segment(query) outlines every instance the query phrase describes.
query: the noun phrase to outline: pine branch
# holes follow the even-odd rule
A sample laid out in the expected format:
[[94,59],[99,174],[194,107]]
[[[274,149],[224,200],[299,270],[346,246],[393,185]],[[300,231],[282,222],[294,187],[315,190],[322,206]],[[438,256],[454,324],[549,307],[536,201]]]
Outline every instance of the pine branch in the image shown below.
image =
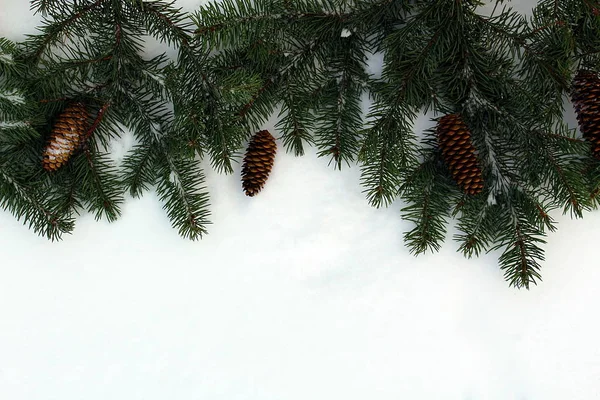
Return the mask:
[[5,164],[0,167],[0,207],[12,213],[17,220],[21,220],[37,233],[52,240],[60,240],[64,233],[70,233],[75,223],[69,213],[63,214],[52,208],[43,194],[20,181],[15,176],[11,176],[10,170]]
[[320,103],[317,109],[317,116],[321,122],[316,129],[317,140],[316,145],[320,149],[319,156],[330,156],[336,168],[340,169],[344,161],[349,167],[356,157],[360,147],[358,134],[362,127],[362,112],[360,102],[360,97],[363,91],[362,83],[368,81],[365,70],[366,62],[366,57],[361,50],[361,39],[354,35],[339,39],[336,44],[341,47],[339,54],[335,54],[329,66],[329,73],[332,77],[320,92]]
[[504,276],[511,286],[529,289],[531,284],[537,284],[541,279],[540,271],[541,267],[540,262],[544,260],[544,252],[540,246],[546,242],[542,239],[544,233],[535,221],[531,221],[531,216],[537,217],[537,203],[515,187],[510,194],[501,200],[501,228],[499,232],[498,244],[489,250],[504,248],[503,252],[499,259],[500,267],[504,272]]
[[448,183],[447,177],[439,171],[438,166],[437,154],[430,150],[424,154],[425,160],[408,174],[405,182],[400,189],[403,199],[409,204],[402,209],[402,218],[416,224],[414,229],[404,234],[405,241],[411,252],[416,255],[426,252],[427,250],[438,251],[445,237],[447,220],[450,216],[451,203],[454,189]]
[[[397,114],[387,108],[380,111],[374,106],[369,117],[375,120],[362,134],[364,138],[359,154],[359,159],[362,163],[361,184],[365,187],[364,191],[370,204],[375,207],[388,206],[397,196],[402,179],[403,173],[415,163],[416,157],[414,146],[414,137],[409,125],[413,115],[406,109],[402,111],[394,110]],[[406,119],[407,114],[410,119]]]
[[204,176],[201,170],[196,164],[194,160],[179,158],[174,158],[164,149],[161,155],[162,163],[158,178],[157,192],[172,223],[182,237],[194,240],[200,239],[207,231],[206,225],[210,223],[208,219],[210,214],[208,210],[209,202],[208,195],[204,190]]
[[293,151],[295,156],[304,156],[304,143],[311,145],[314,141],[310,133],[314,128],[314,118],[308,109],[310,108],[306,101],[286,96],[281,110],[279,115],[280,119],[275,128],[283,132],[282,137],[284,146],[288,152]]
[[169,45],[176,44],[180,46],[186,47],[190,45],[192,30],[191,31],[192,22],[188,18],[186,14],[182,13],[180,8],[173,7],[175,1],[166,2],[160,1],[134,1],[132,4],[132,9],[138,12],[144,20],[149,33]]
[[[37,42],[32,42],[32,46],[35,50],[31,57],[36,62],[48,48],[61,40],[61,37],[66,30],[96,8],[103,4],[107,0],[95,0],[94,2],[83,7],[66,18],[62,20],[47,24],[44,28],[45,35],[40,36]],[[36,8],[40,11],[46,11],[49,9],[48,5],[49,1],[32,0],[32,9]],[[55,15],[61,15],[55,12]]]
[[141,197],[144,192],[148,190],[156,182],[157,176],[154,166],[156,163],[156,157],[155,150],[151,144],[145,144],[134,147],[123,161],[121,177],[124,186],[130,193],[132,197]]
[[89,148],[83,150],[83,157],[78,157],[75,161],[75,166],[77,181],[81,182],[80,190],[82,199],[88,204],[88,211],[94,213],[97,220],[104,216],[110,222],[115,221],[120,215],[120,206],[123,202],[122,191],[120,181],[117,174],[117,169],[107,160],[107,156]]

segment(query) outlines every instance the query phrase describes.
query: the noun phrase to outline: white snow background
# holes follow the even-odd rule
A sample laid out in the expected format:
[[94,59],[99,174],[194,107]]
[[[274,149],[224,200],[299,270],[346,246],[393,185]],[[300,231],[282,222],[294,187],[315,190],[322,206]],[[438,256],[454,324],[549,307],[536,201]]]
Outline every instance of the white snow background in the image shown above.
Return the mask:
[[[542,283],[528,291],[509,288],[497,266],[497,253],[467,261],[457,252],[451,229],[442,252],[414,258],[402,244],[402,233],[411,227],[400,218],[400,201],[385,209],[369,208],[359,184],[359,167],[336,172],[312,152],[300,159],[284,153],[281,143],[274,170],[263,192],[253,199],[242,195],[238,167],[234,175],[217,175],[205,164],[212,211],[210,234],[199,242],[189,242],[176,235],[154,193],[126,201],[121,219],[115,223],[95,222],[91,214],[80,217],[74,234],[55,244],[37,236],[6,212],[0,212],[0,400],[148,400],[181,399],[226,400],[388,400],[410,399],[587,400],[600,398],[600,325],[598,321],[600,276],[598,245],[599,212],[585,215],[584,221],[557,215],[559,230],[548,237]],[[39,16],[32,16],[26,0],[0,0],[0,34],[16,41],[33,32]],[[130,145],[130,138],[124,138],[113,147],[118,159]],[[179,0],[178,4],[191,12],[200,5],[201,0]],[[533,1],[513,2],[513,6],[527,12]],[[415,130],[430,123],[423,117]]]

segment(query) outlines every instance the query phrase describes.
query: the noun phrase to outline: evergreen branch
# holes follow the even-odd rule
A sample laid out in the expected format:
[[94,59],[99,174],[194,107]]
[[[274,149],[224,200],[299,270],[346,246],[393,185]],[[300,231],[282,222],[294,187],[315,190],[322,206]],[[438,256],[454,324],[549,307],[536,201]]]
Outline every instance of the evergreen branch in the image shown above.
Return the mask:
[[5,86],[9,86],[7,83],[16,75],[24,69],[23,65],[15,61],[15,57],[18,53],[18,50],[16,44],[9,40],[5,38],[0,37],[0,75],[5,81]]
[[381,126],[379,120],[367,133],[358,157],[363,165],[361,175],[361,184],[366,188],[364,191],[370,204],[375,207],[388,206],[396,197],[399,189],[403,171],[411,165],[414,159],[411,134],[409,130],[402,126],[398,126],[398,121],[388,119],[388,124]]
[[44,39],[36,46],[37,48],[32,57],[34,61],[38,60],[47,47],[58,41],[60,36],[65,29],[102,4],[105,0],[96,0],[95,2],[84,7],[79,11],[73,14],[69,17],[63,20],[50,24],[45,28],[46,34]]
[[490,249],[490,251],[501,248],[505,248],[499,259],[500,267],[504,272],[504,276],[511,286],[529,289],[531,284],[536,284],[541,278],[539,271],[541,267],[539,262],[544,260],[543,250],[538,246],[546,242],[542,239],[544,232],[531,221],[532,215],[537,220],[538,203],[527,194],[514,187],[509,193],[501,199],[501,225],[503,229],[499,230],[498,244]]
[[262,94],[267,90],[268,90],[270,86],[274,83],[271,79],[268,79],[264,84],[253,96],[249,102],[245,104],[237,114],[242,119],[246,117],[246,116],[260,96]]
[[359,91],[354,88],[349,76],[344,72],[338,81],[331,82],[328,89],[331,94],[331,101],[322,106],[319,111],[322,113],[320,126],[318,127],[317,134],[319,138],[316,144],[321,149],[318,154],[320,156],[331,156],[330,163],[333,162],[335,167],[341,170],[343,160],[349,167],[359,149],[357,134],[361,124],[361,113],[358,95]]
[[185,14],[181,14],[180,9],[173,8],[174,1],[169,2],[155,1],[140,1],[131,3],[135,10],[139,10],[144,16],[154,18],[146,22],[147,28],[153,33],[158,35],[170,45],[174,43],[184,47],[189,46],[191,30],[189,28],[192,22],[183,22],[186,18]]
[[[264,37],[274,32],[278,32],[277,25],[301,24],[306,20],[313,20],[332,19],[338,21],[346,21],[352,14],[329,10],[322,10],[323,4],[315,1],[299,0],[293,4],[284,0],[257,0],[253,2],[249,0],[239,0],[235,2],[227,0],[221,3],[212,3],[201,9],[193,18],[198,27],[194,33],[212,43],[214,49],[222,44],[231,46],[248,37],[252,28],[257,29],[252,33],[257,36]],[[232,33],[227,37],[228,29]]]
[[76,181],[81,183],[79,187],[81,197],[88,205],[88,210],[94,213],[97,220],[104,216],[110,222],[115,221],[120,215],[120,204],[123,202],[121,186],[116,170],[104,156],[86,146],[83,151],[82,157],[76,157],[74,164],[76,177]]
[[574,144],[587,146],[587,142],[583,139],[566,136],[559,134],[558,134],[551,132],[539,130],[532,131],[535,135],[542,136],[549,139],[556,139],[562,141],[567,141]]
[[132,197],[139,197],[155,183],[157,176],[154,166],[156,163],[156,156],[152,145],[148,144],[136,146],[128,155],[123,162],[121,179],[125,188],[129,191]]
[[5,210],[9,210],[18,220],[22,219],[24,224],[28,224],[35,232],[52,240],[60,240],[63,233],[70,233],[74,226],[74,222],[69,214],[61,214],[50,208],[42,194],[34,192],[31,188],[18,181],[15,177],[8,174],[9,170],[5,165],[0,168],[0,207]]
[[504,252],[500,257],[499,261],[501,265],[501,269],[505,271],[505,277],[509,282],[510,286],[529,289],[530,284],[537,284],[537,280],[541,280],[541,276],[538,271],[541,267],[537,260],[544,260],[543,254],[540,248],[536,246],[536,243],[545,243],[542,239],[538,239],[525,233],[522,226],[518,223],[514,225],[514,236]]
[[533,277],[540,279],[542,278],[534,272],[539,266],[535,260],[531,260],[528,252],[526,248],[526,241],[528,238],[522,234],[521,227],[518,223],[515,226],[516,239],[515,246],[518,247],[519,257],[519,276],[512,279],[511,284],[515,285],[524,285],[528,290],[530,281],[534,282]]
[[[378,95],[369,117],[374,120],[366,131],[362,149],[360,150],[359,157],[363,163],[363,171],[361,175],[361,182],[367,187],[366,192],[370,204],[377,207],[383,204],[387,206],[396,197],[402,172],[413,164],[415,160],[413,138],[408,125],[415,116],[407,101],[407,94],[413,79],[432,50],[442,32],[447,26],[441,24],[428,39],[424,46],[420,49],[402,74],[398,82],[395,78],[395,66],[387,64],[384,68],[384,75],[396,84],[391,94],[384,92]],[[388,46],[394,45],[393,53],[402,52],[405,39],[401,33],[419,25],[426,16],[434,11],[435,6],[431,5],[388,38]],[[371,147],[378,142],[382,145],[375,154],[367,146]]]
[[554,219],[548,214],[549,210],[545,208],[545,207],[542,203],[536,202],[535,206],[536,206],[538,213],[539,217],[538,217],[541,221],[542,226],[543,226],[550,231],[553,232],[556,230],[556,227]]
[[446,183],[444,178],[436,168],[436,157],[431,153],[424,162],[413,170],[402,187],[403,198],[407,201],[408,205],[402,209],[402,218],[417,225],[410,231],[405,233],[404,239],[412,254],[418,255],[429,250],[438,252],[445,237],[447,220],[450,211],[451,187]]
[[590,207],[588,185],[585,175],[582,173],[585,163],[585,155],[589,149],[587,143],[578,139],[541,130],[532,130],[529,135],[535,140],[531,145],[531,151],[527,153],[527,158],[534,159],[532,168],[532,161],[525,161],[521,167],[525,171],[532,171],[532,179],[542,190],[547,187],[554,204],[560,204],[565,212],[569,211],[576,217],[583,217],[583,211]]
[[209,204],[208,196],[204,189],[204,175],[200,169],[193,160],[175,159],[167,152],[163,152],[162,156],[164,163],[158,181],[157,192],[172,223],[173,227],[178,229],[180,235],[191,240],[197,240],[207,233],[206,225],[210,223],[208,219],[210,214],[207,208]]
[[471,205],[472,210],[463,210],[462,215],[459,219],[458,229],[460,233],[454,235],[454,239],[460,243],[458,250],[464,254],[466,258],[478,257],[481,253],[489,248],[495,237],[495,228],[493,214],[494,207],[490,207],[487,203],[476,202],[478,203]]
[[555,172],[563,186],[566,190],[568,194],[565,210],[569,209],[578,217],[582,217],[582,205],[579,199],[580,196],[577,194],[575,188],[571,185],[571,180],[567,178],[565,172],[559,163],[556,159],[552,154],[548,154],[548,159],[552,168]]
[[283,105],[279,115],[281,118],[275,127],[283,132],[282,138],[284,146],[288,152],[293,150],[295,156],[304,156],[304,148],[303,143],[313,144],[314,141],[310,133],[313,127],[313,122],[314,118],[310,112],[306,110],[307,106],[304,106],[302,101],[293,99],[288,95],[284,99]]

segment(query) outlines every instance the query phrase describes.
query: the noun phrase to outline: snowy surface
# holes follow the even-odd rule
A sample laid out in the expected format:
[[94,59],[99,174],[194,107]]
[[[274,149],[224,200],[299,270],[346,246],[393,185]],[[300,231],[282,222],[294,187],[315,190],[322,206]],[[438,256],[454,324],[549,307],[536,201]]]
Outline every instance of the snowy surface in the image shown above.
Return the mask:
[[[280,152],[266,189],[254,199],[243,196],[237,171],[228,177],[207,170],[213,213],[209,236],[197,243],[178,238],[154,194],[126,202],[121,219],[115,223],[95,222],[91,215],[80,217],[75,234],[56,244],[36,236],[7,213],[0,212],[0,399],[15,400],[140,400],[189,399],[244,400],[385,400],[409,399],[586,400],[600,398],[600,326],[597,315],[600,305],[597,236],[600,213],[586,215],[585,220],[573,221],[559,215],[559,232],[549,235],[542,283],[530,291],[509,289],[496,265],[497,253],[467,261],[455,252],[457,245],[449,240],[440,253],[413,258],[402,244],[402,232],[411,227],[400,219],[398,202],[387,209],[370,209],[361,192],[358,167],[337,173],[312,152],[301,159]],[[38,17],[31,17],[26,0],[0,0],[0,35],[19,40],[34,28]],[[180,1],[181,6],[192,11],[199,1]],[[127,138],[114,146],[117,153],[127,147]]]

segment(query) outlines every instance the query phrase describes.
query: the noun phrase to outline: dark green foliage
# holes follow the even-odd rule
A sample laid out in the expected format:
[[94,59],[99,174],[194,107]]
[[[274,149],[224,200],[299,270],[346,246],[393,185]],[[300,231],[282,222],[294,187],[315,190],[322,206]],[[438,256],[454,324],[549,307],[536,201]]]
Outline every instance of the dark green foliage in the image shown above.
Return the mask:
[[[43,173],[39,167],[39,154],[32,154],[28,172],[37,176],[46,199],[68,217],[85,210],[111,222],[119,217],[124,192],[128,190],[135,196],[155,185],[175,228],[184,236],[195,239],[204,233],[208,214],[206,196],[201,187],[202,173],[193,163],[195,158],[178,145],[165,149],[165,141],[177,143],[173,115],[169,105],[170,99],[166,85],[169,61],[163,54],[149,59],[145,54],[143,37],[149,35],[166,44],[188,49],[191,40],[190,22],[186,15],[173,6],[173,2],[120,0],[66,1],[32,1],[32,9],[43,14],[44,19],[39,33],[31,36],[18,48],[12,47],[21,70],[19,75],[24,98],[34,106],[38,124],[27,146],[38,151],[52,127],[54,118],[70,100],[84,102],[91,113],[87,140],[66,166],[53,173]],[[117,165],[107,151],[111,141],[120,138],[124,129],[132,131],[138,144],[125,158],[121,166]],[[171,175],[178,177],[176,184],[169,181]],[[72,228],[72,219],[65,226],[67,231]],[[198,176],[185,176],[187,172]]]
[[27,100],[21,77],[24,71],[24,66],[16,60],[18,46],[4,39],[0,39],[0,206],[10,212],[36,232],[52,240],[60,239],[63,233],[71,232],[73,221],[70,211],[62,209],[56,200],[47,195],[48,188],[42,175],[39,155],[41,151],[40,135],[35,128],[39,122],[36,104]]
[[[504,249],[499,261],[510,284],[519,287],[528,287],[540,279],[539,270],[543,255],[541,246],[546,231],[556,229],[548,214],[551,209],[559,208],[577,217],[590,207],[589,182],[583,172],[589,160],[589,148],[562,125],[562,113],[552,109],[557,93],[535,86],[532,77],[523,72],[531,54],[521,47],[531,31],[522,18],[507,9],[494,16],[479,15],[475,3],[431,2],[414,14],[399,32],[414,23],[414,39],[408,34],[390,35],[390,49],[387,54],[399,54],[385,63],[384,77],[397,82],[396,88],[408,79],[406,102],[420,109],[432,108],[441,113],[460,112],[467,122],[484,171],[485,192],[476,196],[460,196],[455,188],[443,179],[444,170],[432,172],[437,149],[430,138],[425,143],[425,161],[415,167],[403,185],[402,196],[410,205],[404,210],[406,219],[416,223],[416,228],[407,234],[407,243],[416,254],[428,248],[437,249],[445,236],[445,220],[451,209],[458,220],[460,250],[468,257],[494,249]],[[556,67],[538,60],[536,65],[558,74]],[[566,76],[574,73],[566,66]]]
[[[409,205],[402,210],[405,219],[415,224],[415,228],[405,234],[405,240],[411,252],[418,255],[429,250],[438,251],[445,237],[447,221],[450,216],[452,202],[456,196],[452,189],[452,181],[444,171],[438,155],[429,153],[425,161],[420,164],[408,177],[402,190],[403,194]],[[416,186],[414,182],[420,182]]]
[[[545,233],[556,228],[550,212],[557,209],[578,218],[597,205],[600,191],[600,162],[592,158],[588,143],[563,123],[563,105],[577,69],[600,71],[600,6],[597,0],[540,0],[530,19],[511,10],[509,1],[496,1],[492,14],[482,12],[482,0],[225,0],[204,5],[189,18],[169,2],[133,0],[34,0],[31,7],[46,17],[38,33],[19,46],[0,39],[0,203],[44,235],[55,238],[72,229],[73,215],[83,209],[112,221],[119,216],[124,191],[136,197],[155,187],[173,224],[181,235],[195,240],[207,232],[208,199],[198,161],[206,156],[215,170],[231,174],[246,140],[274,113],[279,113],[277,127],[286,150],[303,156],[305,145],[314,145],[335,169],[358,162],[366,198],[372,206],[387,206],[399,198],[404,202],[401,215],[415,226],[404,235],[411,252],[417,254],[441,248],[450,219],[456,219],[458,250],[469,258],[498,248],[500,267],[511,285],[528,288],[539,281]],[[467,126],[484,177],[484,192],[469,196],[460,190],[444,162],[433,128],[420,133],[413,128],[421,112],[431,112],[436,122],[442,115],[459,114]],[[42,172],[38,157],[55,116],[69,100],[85,101],[91,113],[89,140],[66,167],[52,174]],[[137,142],[120,166],[115,164],[106,149],[125,129],[132,130]],[[177,59],[144,57],[145,34],[177,49]],[[382,74],[367,70],[372,53],[384,56]],[[369,110],[363,113],[366,97],[372,101]]]
[[164,208],[172,222],[173,227],[178,229],[180,235],[188,239],[196,240],[206,233],[206,225],[209,224],[208,196],[203,187],[204,179],[203,173],[193,158],[174,156],[178,152],[169,147],[169,143],[161,143],[157,163],[157,191],[160,198],[164,203]]
[[321,156],[328,157],[337,169],[355,160],[359,150],[359,132],[362,126],[361,111],[361,97],[369,79],[365,70],[366,64],[367,36],[352,31],[353,23],[348,21],[350,2],[304,0],[300,1],[262,0],[258,1],[227,1],[209,4],[194,15],[197,39],[218,55],[214,60],[222,65],[218,68],[231,75],[259,79],[261,84],[250,99],[239,108],[238,115],[250,133],[269,117],[278,105],[282,105],[280,128],[285,147],[298,155],[304,154],[304,143],[315,143]]
[[[480,1],[287,1],[283,0],[227,1],[210,4],[195,14],[196,34],[211,50],[217,52],[224,68],[259,74],[264,84],[244,109],[243,117],[251,116],[257,107],[252,123],[259,123],[280,104],[279,126],[286,149],[301,156],[305,142],[315,142],[320,156],[329,157],[336,167],[358,160],[362,168],[362,181],[368,201],[375,206],[388,205],[400,195],[407,204],[402,215],[416,226],[405,235],[408,246],[416,253],[439,249],[445,237],[447,221],[454,215],[458,220],[460,251],[470,257],[497,248],[505,249],[499,263],[511,285],[524,288],[539,280],[539,263],[544,257],[540,246],[546,231],[556,229],[549,210],[560,209],[578,217],[593,205],[590,196],[591,175],[582,172],[590,169],[589,147],[562,123],[562,104],[579,57],[589,69],[599,68],[592,54],[597,51],[598,21],[590,2],[540,2],[531,22],[498,1],[491,16],[480,12]],[[439,114],[460,113],[469,127],[484,172],[485,192],[475,196],[464,195],[451,179],[430,130],[419,145],[420,132],[412,132],[416,116],[424,110]],[[384,57],[382,77],[368,76],[365,65],[366,55],[380,51]],[[361,113],[361,96],[367,91],[374,101],[367,116]]]

